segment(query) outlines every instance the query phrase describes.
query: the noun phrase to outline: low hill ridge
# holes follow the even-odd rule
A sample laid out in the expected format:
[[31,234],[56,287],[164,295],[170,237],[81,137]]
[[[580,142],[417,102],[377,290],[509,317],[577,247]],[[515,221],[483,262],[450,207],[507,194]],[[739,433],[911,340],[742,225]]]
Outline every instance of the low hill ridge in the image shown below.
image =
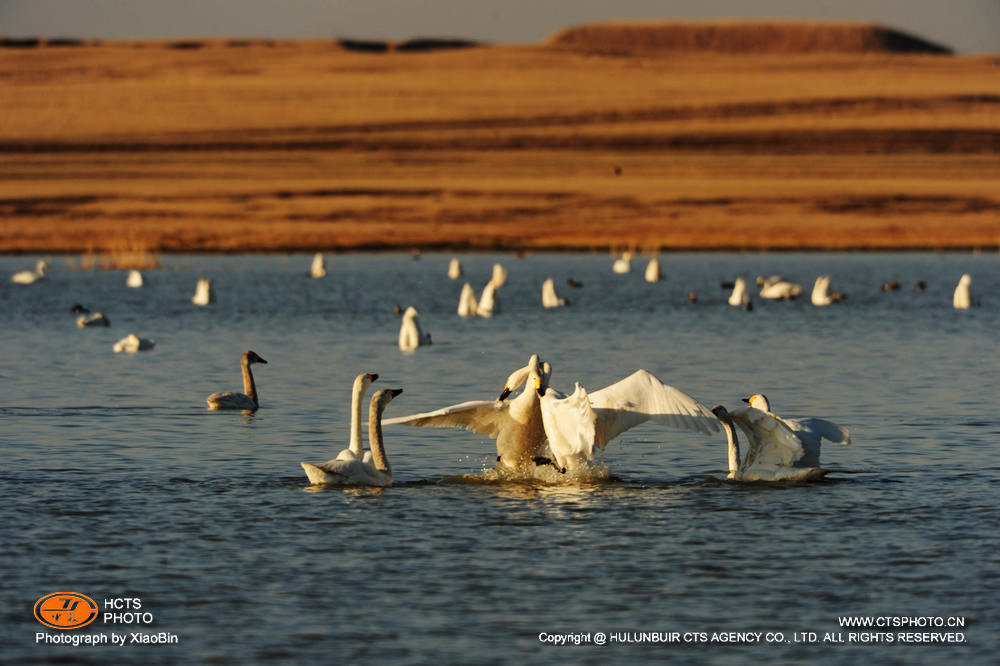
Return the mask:
[[550,36],[546,43],[551,46],[594,53],[647,55],[674,52],[707,52],[729,54],[819,54],[900,53],[951,54],[950,49],[915,36],[878,25],[826,22],[786,21],[695,21],[691,22],[604,22],[566,28]]

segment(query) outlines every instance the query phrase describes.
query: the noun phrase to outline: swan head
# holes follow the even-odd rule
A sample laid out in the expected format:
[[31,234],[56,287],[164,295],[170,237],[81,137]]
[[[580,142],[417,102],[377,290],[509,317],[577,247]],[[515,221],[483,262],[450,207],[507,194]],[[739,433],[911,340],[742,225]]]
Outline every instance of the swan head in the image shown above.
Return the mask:
[[505,383],[504,388],[498,399],[498,403],[504,401],[517,387],[526,382],[532,374],[539,375],[539,358],[537,354],[533,354],[529,359],[528,365],[514,371],[508,378]]
[[362,392],[366,391],[371,384],[378,379],[379,375],[376,373],[362,373],[357,376],[354,381],[354,387],[356,391],[359,390]]
[[959,283],[959,285],[967,285],[971,284],[971,275],[966,273],[961,276]]
[[418,315],[418,311],[412,306],[408,306],[403,314],[404,319],[413,319]]
[[552,369],[551,365],[547,362],[542,362],[540,375],[535,378],[534,382],[535,386],[534,387],[536,392],[539,397],[543,397],[548,388],[550,377],[551,377]]
[[715,405],[711,410],[717,417],[721,421],[725,423],[731,423],[731,418],[729,414],[727,409],[722,405]]
[[259,363],[262,364],[267,364],[268,362],[257,354],[257,353],[251,350],[246,350],[243,355],[243,361],[247,364]]
[[743,402],[749,403],[751,407],[766,412],[770,412],[770,408],[769,401],[765,395],[761,394],[755,394],[748,398],[742,398]]
[[403,392],[402,388],[397,389],[383,389],[376,392],[372,397],[371,405],[373,409],[376,409],[380,412],[390,401]]
[[36,271],[39,275],[43,274],[48,269],[49,265],[45,260],[39,260],[36,265]]

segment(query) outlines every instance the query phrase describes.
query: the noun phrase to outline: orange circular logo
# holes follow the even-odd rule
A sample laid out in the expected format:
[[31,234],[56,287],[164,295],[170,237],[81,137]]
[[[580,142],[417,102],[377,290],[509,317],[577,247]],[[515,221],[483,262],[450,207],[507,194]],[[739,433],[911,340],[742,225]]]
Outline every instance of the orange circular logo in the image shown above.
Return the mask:
[[39,622],[48,627],[56,629],[79,629],[93,622],[99,614],[99,608],[95,601],[86,595],[73,592],[62,592],[46,595],[39,599],[34,606],[34,616]]

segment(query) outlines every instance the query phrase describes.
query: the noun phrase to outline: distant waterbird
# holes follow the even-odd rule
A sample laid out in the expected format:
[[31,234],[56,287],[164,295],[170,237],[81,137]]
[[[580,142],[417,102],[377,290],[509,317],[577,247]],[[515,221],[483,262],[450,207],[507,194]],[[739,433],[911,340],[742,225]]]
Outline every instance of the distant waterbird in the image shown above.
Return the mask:
[[409,306],[404,312],[398,338],[398,345],[401,350],[406,351],[412,351],[421,346],[431,344],[431,335],[421,330],[418,319],[418,312],[415,307]]
[[214,302],[214,293],[211,280],[206,278],[200,278],[197,283],[195,293],[191,300],[192,303],[199,306],[206,306]]
[[265,364],[269,363],[252,350],[246,350],[241,357],[241,366],[244,389],[244,393],[232,392],[216,392],[207,397],[206,401],[210,410],[235,410],[256,411],[259,407],[259,399],[253,375],[250,368],[252,364]]
[[956,309],[968,309],[972,306],[971,289],[971,276],[968,274],[963,274],[960,279],[954,291],[953,298],[953,307]]
[[17,284],[28,285],[36,283],[47,279],[46,272],[48,268],[48,263],[43,260],[39,260],[34,271],[21,271],[16,273],[11,276],[11,282]]

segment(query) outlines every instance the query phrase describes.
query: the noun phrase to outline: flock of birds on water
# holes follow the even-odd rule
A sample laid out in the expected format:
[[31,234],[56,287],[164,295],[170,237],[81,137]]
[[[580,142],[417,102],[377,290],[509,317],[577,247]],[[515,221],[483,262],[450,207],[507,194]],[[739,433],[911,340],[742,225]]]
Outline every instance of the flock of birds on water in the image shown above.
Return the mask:
[[[369,448],[364,449],[361,433],[363,400],[377,373],[360,373],[353,382],[349,444],[334,458],[324,463],[300,463],[312,485],[391,487],[394,478],[385,447],[382,426],[396,424],[461,428],[496,439],[496,465],[508,478],[550,481],[579,478],[589,470],[597,451],[625,431],[649,420],[665,427],[709,434],[724,430],[727,442],[729,479],[746,482],[805,481],[820,478],[830,471],[820,466],[821,440],[850,444],[849,430],[823,418],[783,418],[772,412],[768,398],[760,393],[743,399],[748,406],[730,410],[719,404],[711,409],[643,369],[609,386],[590,392],[579,384],[568,394],[551,387],[552,365],[533,353],[525,366],[510,373],[498,398],[464,402],[425,413],[382,419],[387,404],[403,392],[403,388],[377,390],[371,399],[368,418]],[[251,365],[268,362],[251,349],[240,357],[244,392],[216,392],[205,398],[209,409],[253,412],[260,407]],[[491,277],[477,300],[470,284],[464,283],[457,312],[462,317],[491,317],[500,311],[499,290],[507,282],[507,270],[495,263]],[[398,346],[407,353],[431,342],[431,336],[420,328],[417,309],[395,307],[402,316]],[[794,299],[802,293],[802,286],[775,276],[757,278],[758,296],[767,299]],[[845,299],[843,294],[829,291],[830,276],[819,276],[810,297],[814,306],[827,306]],[[746,281],[741,277],[730,284],[729,306],[753,309]],[[114,352],[136,352],[152,349],[156,342],[131,334],[113,344]],[[74,304],[78,327],[111,326],[107,316]],[[957,309],[971,308],[971,277],[964,273],[954,291],[953,306]],[[13,284],[30,285],[45,280],[48,263],[39,260],[35,271],[20,271],[11,277]],[[565,307],[570,301],[557,295],[551,276],[542,283],[542,305],[546,308]],[[191,302],[201,307],[215,302],[211,279],[200,278]],[[316,253],[308,273],[314,279],[327,275],[322,253]],[[626,252],[613,262],[614,273],[630,273],[632,253]],[[658,259],[654,256],[647,265],[644,278],[652,283],[661,279]],[[141,271],[131,270],[125,285],[139,289],[144,283]],[[463,272],[460,260],[454,257],[449,264],[448,278],[460,279]],[[898,281],[881,285],[886,292],[900,289]],[[741,454],[741,435],[746,441],[746,451]],[[570,287],[583,286],[570,278]]]

